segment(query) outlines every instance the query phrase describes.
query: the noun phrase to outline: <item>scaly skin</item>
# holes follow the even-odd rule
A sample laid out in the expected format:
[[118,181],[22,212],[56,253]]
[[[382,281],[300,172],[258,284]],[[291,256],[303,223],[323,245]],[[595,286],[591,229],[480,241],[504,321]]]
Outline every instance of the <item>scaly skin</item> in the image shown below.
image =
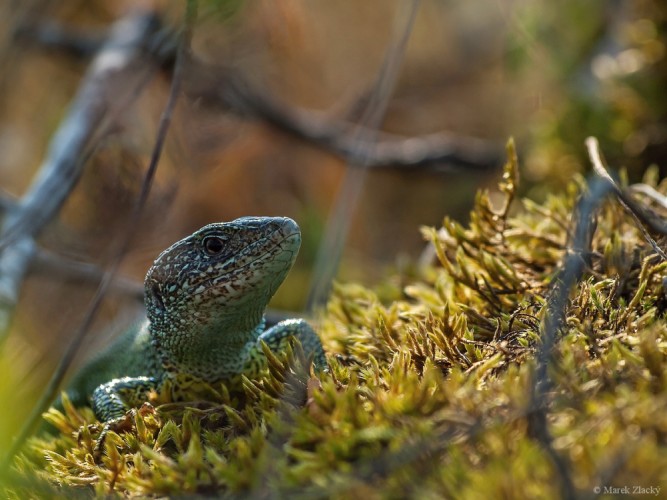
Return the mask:
[[169,391],[173,400],[180,400],[184,390],[198,380],[213,383],[230,379],[241,374],[253,378],[267,365],[260,341],[264,341],[273,352],[283,350],[291,338],[297,338],[318,369],[326,369],[326,359],[318,336],[306,322],[298,319],[286,320],[266,330],[263,316],[267,304],[292,267],[300,245],[300,231],[295,222],[288,218],[244,217],[231,222],[210,224],[163,251],[148,272],[145,281],[145,302],[148,319],[130,330],[104,353],[81,371],[68,390],[69,398],[79,406],[91,398],[94,411],[101,421],[108,422],[122,418],[128,409],[141,405],[150,391]]

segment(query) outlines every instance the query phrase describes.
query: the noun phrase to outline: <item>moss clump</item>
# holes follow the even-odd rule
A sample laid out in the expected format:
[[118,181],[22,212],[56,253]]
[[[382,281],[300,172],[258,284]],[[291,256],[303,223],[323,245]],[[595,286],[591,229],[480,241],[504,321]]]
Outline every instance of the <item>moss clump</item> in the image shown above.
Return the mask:
[[[331,372],[318,378],[309,375],[299,351],[272,360],[270,371],[260,381],[243,380],[237,391],[212,386],[209,402],[141,408],[128,417],[128,432],[108,435],[102,464],[95,464],[91,453],[99,428],[89,410],[66,407],[64,416],[52,410],[48,417],[62,432],[53,439],[34,439],[14,467],[25,477],[37,476],[60,492],[152,496],[204,495],[306,497],[402,497],[557,498],[568,480],[581,495],[610,492],[613,487],[667,488],[667,329],[663,280],[667,264],[658,260],[631,218],[611,199],[600,208],[583,279],[571,291],[549,368],[548,386],[542,408],[534,407],[535,355],[544,334],[552,280],[569,247],[577,196],[586,185],[575,182],[567,192],[549,197],[542,205],[515,201],[517,166],[512,148],[498,194],[479,193],[468,228],[446,219],[441,230],[423,229],[434,258],[402,291],[401,298],[384,304],[373,291],[357,285],[338,285],[320,324],[320,332],[330,357]],[[536,435],[530,421],[536,411],[546,413],[549,439]],[[18,498],[35,491],[35,483],[16,482],[8,493]]]

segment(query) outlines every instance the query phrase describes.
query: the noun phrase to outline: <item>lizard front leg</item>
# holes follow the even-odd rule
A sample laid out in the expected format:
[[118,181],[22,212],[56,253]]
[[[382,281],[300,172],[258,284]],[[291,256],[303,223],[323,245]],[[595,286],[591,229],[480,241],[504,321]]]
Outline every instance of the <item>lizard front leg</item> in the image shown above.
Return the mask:
[[328,367],[324,351],[319,337],[309,324],[303,319],[290,319],[281,322],[263,332],[255,343],[251,346],[246,367],[244,374],[249,377],[256,376],[266,365],[266,360],[259,341],[263,341],[272,351],[277,352],[284,351],[291,339],[298,339],[306,355],[311,357],[316,371],[326,371]]
[[92,407],[95,414],[102,422],[106,422],[117,419],[122,418],[130,408],[139,406],[147,400],[149,392],[158,390],[159,384],[158,380],[153,377],[139,376],[141,377],[126,377],[114,379],[97,387],[92,394]]
[[100,421],[104,422],[104,426],[97,440],[93,453],[94,458],[97,462],[102,454],[102,450],[107,433],[112,430],[117,431],[124,421],[126,412],[131,408],[139,406],[148,399],[149,392],[158,390],[159,384],[158,380],[153,377],[139,376],[141,377],[126,377],[114,379],[97,387],[92,394],[92,409]]

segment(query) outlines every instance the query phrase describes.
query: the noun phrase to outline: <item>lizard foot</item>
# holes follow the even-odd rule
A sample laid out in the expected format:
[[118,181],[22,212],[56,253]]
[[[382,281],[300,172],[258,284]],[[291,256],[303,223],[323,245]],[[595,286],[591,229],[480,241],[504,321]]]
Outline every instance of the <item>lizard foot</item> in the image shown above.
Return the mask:
[[136,427],[136,421],[137,413],[142,416],[149,414],[155,414],[156,410],[150,403],[146,402],[138,409],[130,409],[126,414],[121,417],[110,420],[105,423],[95,443],[93,453],[93,457],[96,463],[100,464],[103,453],[105,441],[109,430],[116,433],[123,432],[132,432]]
[[105,423],[95,443],[95,446],[93,452],[93,457],[96,464],[101,463],[101,459],[103,454],[105,441],[109,431],[118,432],[130,432],[134,426],[134,418],[136,410],[132,409],[123,416],[109,421]]

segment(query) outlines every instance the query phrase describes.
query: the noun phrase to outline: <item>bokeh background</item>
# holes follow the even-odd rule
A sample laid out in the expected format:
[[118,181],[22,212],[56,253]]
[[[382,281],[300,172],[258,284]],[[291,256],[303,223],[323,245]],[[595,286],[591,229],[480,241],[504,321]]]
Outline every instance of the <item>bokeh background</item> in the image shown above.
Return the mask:
[[[661,0],[609,1],[483,0],[423,0],[420,7],[381,130],[406,137],[442,132],[475,138],[500,147],[513,135],[519,150],[524,195],[539,199],[564,188],[574,177],[588,173],[584,138],[596,135],[613,169],[626,168],[629,180],[637,181],[651,164],[667,169],[667,62],[665,45],[667,8]],[[344,160],[322,147],[293,136],[266,121],[184,97],[179,100],[153,190],[121,272],[140,283],[149,265],[162,249],[206,223],[250,215],[288,215],[302,226],[304,242],[297,266],[274,301],[274,307],[297,311],[302,309],[317,248],[347,166]],[[353,122],[362,115],[405,2],[385,0],[202,0],[193,40],[194,55],[209,64],[226,66],[281,103]],[[91,60],[39,40],[34,31],[49,24],[89,41],[100,39],[115,20],[136,8],[156,10],[165,26],[179,27],[184,2],[2,0],[0,6],[0,185],[7,198],[20,197],[32,180]],[[444,164],[411,169],[381,168],[369,170],[345,248],[339,279],[374,284],[414,266],[424,246],[419,230],[420,225],[439,225],[444,215],[465,219],[477,189],[496,185],[502,164],[501,160],[482,169],[457,168]],[[169,91],[171,72],[157,70],[135,104],[119,118],[112,134],[96,147],[76,188],[58,216],[41,235],[39,245],[62,256],[104,267],[112,256],[113,243],[125,228],[155,141],[157,125]],[[28,274],[12,329],[0,356],[0,431],[0,448],[4,448],[32,405],[88,307],[96,285],[64,277],[62,273],[41,269]],[[133,294],[111,292],[75,363],[81,363],[141,312],[141,303]],[[189,83],[206,75],[186,73]]]

